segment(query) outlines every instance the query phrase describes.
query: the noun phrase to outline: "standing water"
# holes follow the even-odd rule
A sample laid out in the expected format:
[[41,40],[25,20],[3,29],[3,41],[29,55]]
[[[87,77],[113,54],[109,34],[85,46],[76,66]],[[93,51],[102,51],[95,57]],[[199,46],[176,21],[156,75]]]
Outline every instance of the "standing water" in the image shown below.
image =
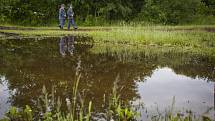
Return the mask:
[[140,118],[145,120],[148,117],[162,113],[173,107],[176,112],[191,112],[198,116],[203,114],[209,116],[212,120],[214,117],[214,92],[215,70],[215,58],[189,53],[182,52],[178,53],[173,50],[166,51],[166,49],[158,48],[154,49],[150,49],[146,47],[131,47],[123,45],[119,45],[115,47],[113,45],[105,46],[94,44],[90,38],[82,37],[63,37],[59,38],[52,38],[40,40],[35,39],[31,40],[26,39],[20,40],[2,40],[0,43],[0,120],[11,106],[22,107],[29,104],[34,110],[38,110],[38,98],[41,95],[43,86],[47,87],[47,92],[51,93],[53,87],[55,87],[56,96],[58,96],[63,100],[62,105],[62,109],[66,109],[66,99],[71,98],[73,83],[78,67],[81,75],[79,86],[79,90],[83,90],[85,94],[85,100],[94,102],[94,110],[98,111],[102,110],[102,105],[105,96],[110,94],[117,77],[119,77],[118,85],[120,88],[118,91],[123,100],[130,102],[134,105],[143,104],[143,107],[138,110],[143,113]]

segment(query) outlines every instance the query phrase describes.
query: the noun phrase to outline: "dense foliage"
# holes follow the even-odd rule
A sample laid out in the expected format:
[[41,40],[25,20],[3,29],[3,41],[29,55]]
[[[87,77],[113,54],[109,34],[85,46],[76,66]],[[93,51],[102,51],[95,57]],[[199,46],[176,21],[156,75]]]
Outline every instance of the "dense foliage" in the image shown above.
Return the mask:
[[214,22],[215,8],[215,0],[0,0],[0,21],[10,23],[20,24],[43,25],[52,23],[57,22],[59,5],[63,3],[67,6],[71,3],[73,4],[76,19],[80,22],[90,25],[100,24],[121,21],[129,22],[134,21],[141,21],[153,23],[172,24],[182,24],[197,21],[200,23],[204,20],[211,22]]

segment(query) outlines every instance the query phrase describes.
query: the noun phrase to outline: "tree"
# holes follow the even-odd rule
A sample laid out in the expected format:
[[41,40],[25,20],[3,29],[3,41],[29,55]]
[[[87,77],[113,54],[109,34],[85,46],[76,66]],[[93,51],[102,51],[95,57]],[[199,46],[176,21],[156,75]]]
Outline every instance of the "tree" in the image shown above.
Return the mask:
[[201,0],[146,0],[146,2],[142,9],[142,11],[139,15],[140,19],[142,17],[143,19],[151,22],[167,24],[175,24],[184,23],[192,21],[194,16],[198,13],[197,11],[201,4]]
[[101,22],[113,21],[136,21],[134,20],[153,22],[151,23],[174,24],[178,24],[192,22],[196,16],[202,15],[203,16],[215,16],[215,0],[40,0],[38,3],[38,0],[0,0],[0,21],[4,22],[37,25],[46,25],[58,21],[58,12],[60,4],[65,4],[67,9],[69,4],[73,4],[76,19],[82,22],[87,22],[90,24],[99,19],[105,20]]

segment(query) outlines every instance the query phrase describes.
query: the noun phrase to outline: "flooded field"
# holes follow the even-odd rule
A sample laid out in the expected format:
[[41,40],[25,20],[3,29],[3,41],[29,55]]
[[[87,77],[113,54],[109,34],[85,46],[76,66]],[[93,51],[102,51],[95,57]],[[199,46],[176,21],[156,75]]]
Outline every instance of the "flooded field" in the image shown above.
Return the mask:
[[85,100],[93,102],[93,111],[100,112],[104,111],[103,103],[112,92],[113,84],[117,81],[119,89],[117,90],[123,100],[129,103],[135,107],[139,105],[138,109],[141,114],[140,119],[146,119],[151,116],[163,113],[170,108],[174,101],[174,111],[183,113],[187,112],[191,112],[195,115],[206,115],[214,120],[214,98],[215,64],[215,57],[207,57],[199,54],[184,52],[177,53],[173,50],[166,51],[166,48],[152,47],[153,48],[143,47],[130,47],[123,45],[113,45],[105,46],[99,45],[89,38],[85,37],[71,37],[68,37],[41,39],[43,40],[32,39],[14,40],[2,40],[0,43],[0,119],[3,118],[4,114],[8,110],[10,106],[23,107],[27,105],[31,106],[33,110],[38,110],[38,99],[41,95],[43,86],[45,86],[48,92],[51,94],[54,86],[55,90],[55,96],[62,98],[62,110],[66,110],[66,99],[72,99],[71,95],[75,77],[78,70],[81,74],[79,88]]

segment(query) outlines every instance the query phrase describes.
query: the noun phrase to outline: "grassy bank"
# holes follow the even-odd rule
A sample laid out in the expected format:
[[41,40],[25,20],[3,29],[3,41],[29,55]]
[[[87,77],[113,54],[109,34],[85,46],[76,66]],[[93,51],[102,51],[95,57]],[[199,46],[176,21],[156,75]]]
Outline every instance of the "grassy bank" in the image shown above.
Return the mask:
[[134,27],[130,26],[124,26],[118,27],[120,26],[106,27],[81,27],[76,31],[59,30],[57,27],[22,27],[18,26],[16,27],[7,26],[3,26],[0,30],[1,35],[0,39],[17,38],[32,38],[55,37],[68,35],[83,36],[89,36],[93,38],[96,43],[102,44],[106,43],[107,44],[120,44],[119,46],[125,45],[130,45],[137,46],[141,45],[148,46],[171,47],[179,47],[197,51],[202,51],[205,53],[214,55],[215,49],[214,50],[215,44],[215,26],[204,25],[206,26],[143,26],[145,27],[139,26]]

